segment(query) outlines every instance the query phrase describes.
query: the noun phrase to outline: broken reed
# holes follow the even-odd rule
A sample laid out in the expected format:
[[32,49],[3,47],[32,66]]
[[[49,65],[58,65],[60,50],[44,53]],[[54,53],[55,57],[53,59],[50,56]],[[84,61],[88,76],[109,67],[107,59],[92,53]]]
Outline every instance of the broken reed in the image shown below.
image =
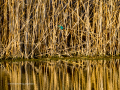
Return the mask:
[[[67,55],[71,56],[73,54],[82,55],[86,55],[90,56],[95,55],[120,55],[120,2],[117,0],[101,0],[103,1],[95,0],[30,0],[32,1],[26,0],[1,0],[0,3],[0,37],[0,57],[18,57],[23,58],[23,57],[27,58],[31,57],[32,58],[45,55],[52,56],[56,55],[56,54],[60,56],[64,54],[65,55]],[[64,26],[64,30],[59,30],[58,25]]]

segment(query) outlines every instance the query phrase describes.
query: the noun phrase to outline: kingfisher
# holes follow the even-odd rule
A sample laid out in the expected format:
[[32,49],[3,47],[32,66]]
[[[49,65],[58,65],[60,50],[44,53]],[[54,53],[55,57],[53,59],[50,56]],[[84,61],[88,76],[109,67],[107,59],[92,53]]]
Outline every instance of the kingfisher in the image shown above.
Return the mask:
[[63,26],[58,25],[58,26],[60,29],[61,30],[65,29],[63,27]]

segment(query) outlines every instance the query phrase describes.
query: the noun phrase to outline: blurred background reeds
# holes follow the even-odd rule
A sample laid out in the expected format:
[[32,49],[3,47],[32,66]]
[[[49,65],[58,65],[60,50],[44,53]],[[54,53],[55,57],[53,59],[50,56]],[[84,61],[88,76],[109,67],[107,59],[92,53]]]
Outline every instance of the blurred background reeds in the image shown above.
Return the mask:
[[[10,57],[15,58],[17,57],[22,58],[35,58],[43,56],[54,56],[56,55],[60,57],[60,56],[65,55],[69,56],[76,55],[92,56],[97,55],[120,55],[120,1],[118,0],[0,0],[0,56],[1,58],[6,57],[6,58]],[[64,29],[62,30],[59,29],[58,25],[63,26]]]

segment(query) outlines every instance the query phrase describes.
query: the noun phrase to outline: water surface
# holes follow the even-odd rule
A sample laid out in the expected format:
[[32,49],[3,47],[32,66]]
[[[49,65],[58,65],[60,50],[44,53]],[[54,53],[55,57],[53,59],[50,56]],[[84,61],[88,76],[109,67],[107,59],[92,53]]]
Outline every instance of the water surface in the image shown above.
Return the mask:
[[32,61],[4,61],[0,62],[0,85],[1,89],[0,90],[120,90],[120,59],[98,60],[91,60],[73,59],[75,60],[67,59],[58,59],[56,60],[48,60],[40,61],[42,60]]

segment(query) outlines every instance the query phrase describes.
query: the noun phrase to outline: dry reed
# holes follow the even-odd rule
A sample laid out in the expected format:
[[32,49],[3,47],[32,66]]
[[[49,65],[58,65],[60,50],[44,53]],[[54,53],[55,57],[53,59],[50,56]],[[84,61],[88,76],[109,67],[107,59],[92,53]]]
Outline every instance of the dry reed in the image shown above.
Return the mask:
[[[30,0],[32,1],[24,0],[1,0],[0,3],[0,56],[1,58],[6,57],[13,57],[13,58],[17,57],[24,58],[33,58],[41,56],[46,56],[44,55],[50,56],[59,55],[57,56],[66,55],[70,56],[73,54],[89,56],[98,55],[120,55],[120,1],[118,0],[101,0],[103,1],[97,0]],[[64,26],[64,30],[59,30],[58,25]]]

